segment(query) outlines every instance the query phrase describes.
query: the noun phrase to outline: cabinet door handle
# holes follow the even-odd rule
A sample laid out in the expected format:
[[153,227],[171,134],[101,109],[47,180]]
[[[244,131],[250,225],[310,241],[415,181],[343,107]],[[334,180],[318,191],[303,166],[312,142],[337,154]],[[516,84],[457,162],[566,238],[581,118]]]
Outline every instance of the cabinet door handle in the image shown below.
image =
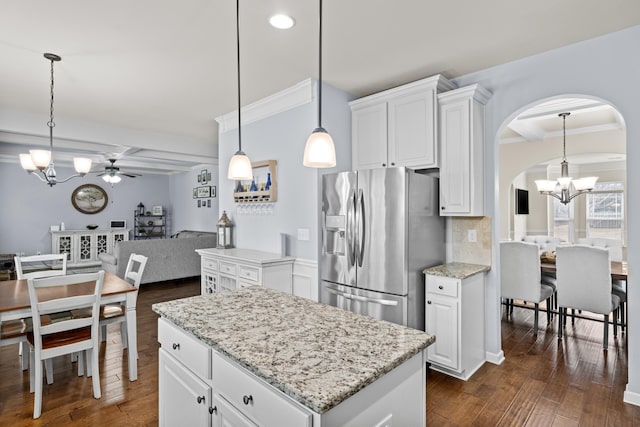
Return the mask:
[[215,406],[213,407],[209,407],[209,413],[211,414],[215,414],[213,413],[217,414],[217,407]]
[[205,396],[198,396],[197,399],[197,403],[200,404],[205,402]]
[[391,166],[395,166],[395,163],[393,162],[392,161]]
[[443,290],[443,286],[441,285],[439,285],[438,288],[439,290]]
[[442,205],[441,210],[445,210],[445,207],[443,206]]
[[243,397],[243,401],[245,405],[248,405],[253,402],[253,398],[252,395],[246,396],[248,395],[244,395]]
[[386,167],[386,164],[384,163],[381,164],[383,165],[381,166]]
[[174,351],[175,350],[178,350],[180,348],[180,344],[178,343],[173,343],[172,347]]
[[431,304],[433,303],[429,300],[428,299],[427,304]]

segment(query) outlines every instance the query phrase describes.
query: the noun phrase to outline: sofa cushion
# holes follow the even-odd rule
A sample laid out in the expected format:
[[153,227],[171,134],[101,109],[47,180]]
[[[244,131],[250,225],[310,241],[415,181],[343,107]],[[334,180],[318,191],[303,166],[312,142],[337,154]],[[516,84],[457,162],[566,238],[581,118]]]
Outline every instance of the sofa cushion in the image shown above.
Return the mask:
[[116,265],[117,265],[117,259],[114,255],[105,253],[101,253],[100,255],[99,253],[99,259],[104,262],[109,264]]

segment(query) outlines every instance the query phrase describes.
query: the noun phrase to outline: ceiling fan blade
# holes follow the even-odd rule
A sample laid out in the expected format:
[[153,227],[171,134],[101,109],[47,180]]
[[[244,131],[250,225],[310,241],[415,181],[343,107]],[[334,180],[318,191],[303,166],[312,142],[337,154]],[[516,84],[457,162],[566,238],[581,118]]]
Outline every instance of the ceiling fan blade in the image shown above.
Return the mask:
[[139,174],[128,173],[121,172],[118,174],[132,178],[138,177],[143,175]]

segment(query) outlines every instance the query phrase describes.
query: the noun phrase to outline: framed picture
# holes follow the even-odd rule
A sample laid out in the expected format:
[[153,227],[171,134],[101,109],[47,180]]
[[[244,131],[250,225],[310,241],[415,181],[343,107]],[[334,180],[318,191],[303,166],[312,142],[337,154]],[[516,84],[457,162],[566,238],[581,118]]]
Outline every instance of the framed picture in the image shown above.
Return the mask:
[[201,174],[198,174],[197,179],[198,183],[201,183],[202,182],[202,178]]
[[102,188],[94,184],[83,184],[74,190],[71,196],[71,202],[75,209],[84,214],[95,214],[100,212],[105,209],[108,203],[108,195]]
[[210,208],[211,208],[211,199],[207,199],[207,207]]
[[209,182],[211,181],[211,173],[209,172],[207,172],[206,177],[206,181]]
[[197,202],[197,207],[199,208],[201,207],[201,203],[202,201],[198,199]]
[[200,198],[207,198],[211,197],[211,186],[200,186],[202,187],[197,187],[197,197]]
[[211,197],[216,197],[216,186],[211,186]]
[[211,174],[205,169],[206,170],[202,170],[200,174],[200,181],[198,181],[202,184],[206,184],[209,180],[210,181]]
[[198,197],[198,193],[197,188],[193,188],[193,199],[197,199]]

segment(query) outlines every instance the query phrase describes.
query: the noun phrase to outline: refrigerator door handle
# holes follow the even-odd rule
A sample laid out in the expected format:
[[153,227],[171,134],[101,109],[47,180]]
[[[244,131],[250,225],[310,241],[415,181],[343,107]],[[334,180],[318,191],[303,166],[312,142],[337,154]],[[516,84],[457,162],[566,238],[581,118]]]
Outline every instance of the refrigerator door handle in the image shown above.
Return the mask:
[[356,193],[352,190],[349,195],[347,205],[347,222],[346,226],[347,248],[348,259],[349,265],[356,265],[356,246],[355,225],[356,217],[355,219],[356,201]]
[[365,243],[366,227],[365,219],[366,215],[364,203],[364,198],[362,189],[360,189],[358,193],[358,201],[356,209],[356,221],[358,224],[357,247],[357,256],[358,266],[362,267],[363,263]]
[[386,299],[371,298],[342,292],[334,289],[329,288],[325,288],[326,291],[333,294],[344,297],[346,299],[354,300],[362,302],[373,303],[389,306],[397,306],[399,301],[384,300]]

